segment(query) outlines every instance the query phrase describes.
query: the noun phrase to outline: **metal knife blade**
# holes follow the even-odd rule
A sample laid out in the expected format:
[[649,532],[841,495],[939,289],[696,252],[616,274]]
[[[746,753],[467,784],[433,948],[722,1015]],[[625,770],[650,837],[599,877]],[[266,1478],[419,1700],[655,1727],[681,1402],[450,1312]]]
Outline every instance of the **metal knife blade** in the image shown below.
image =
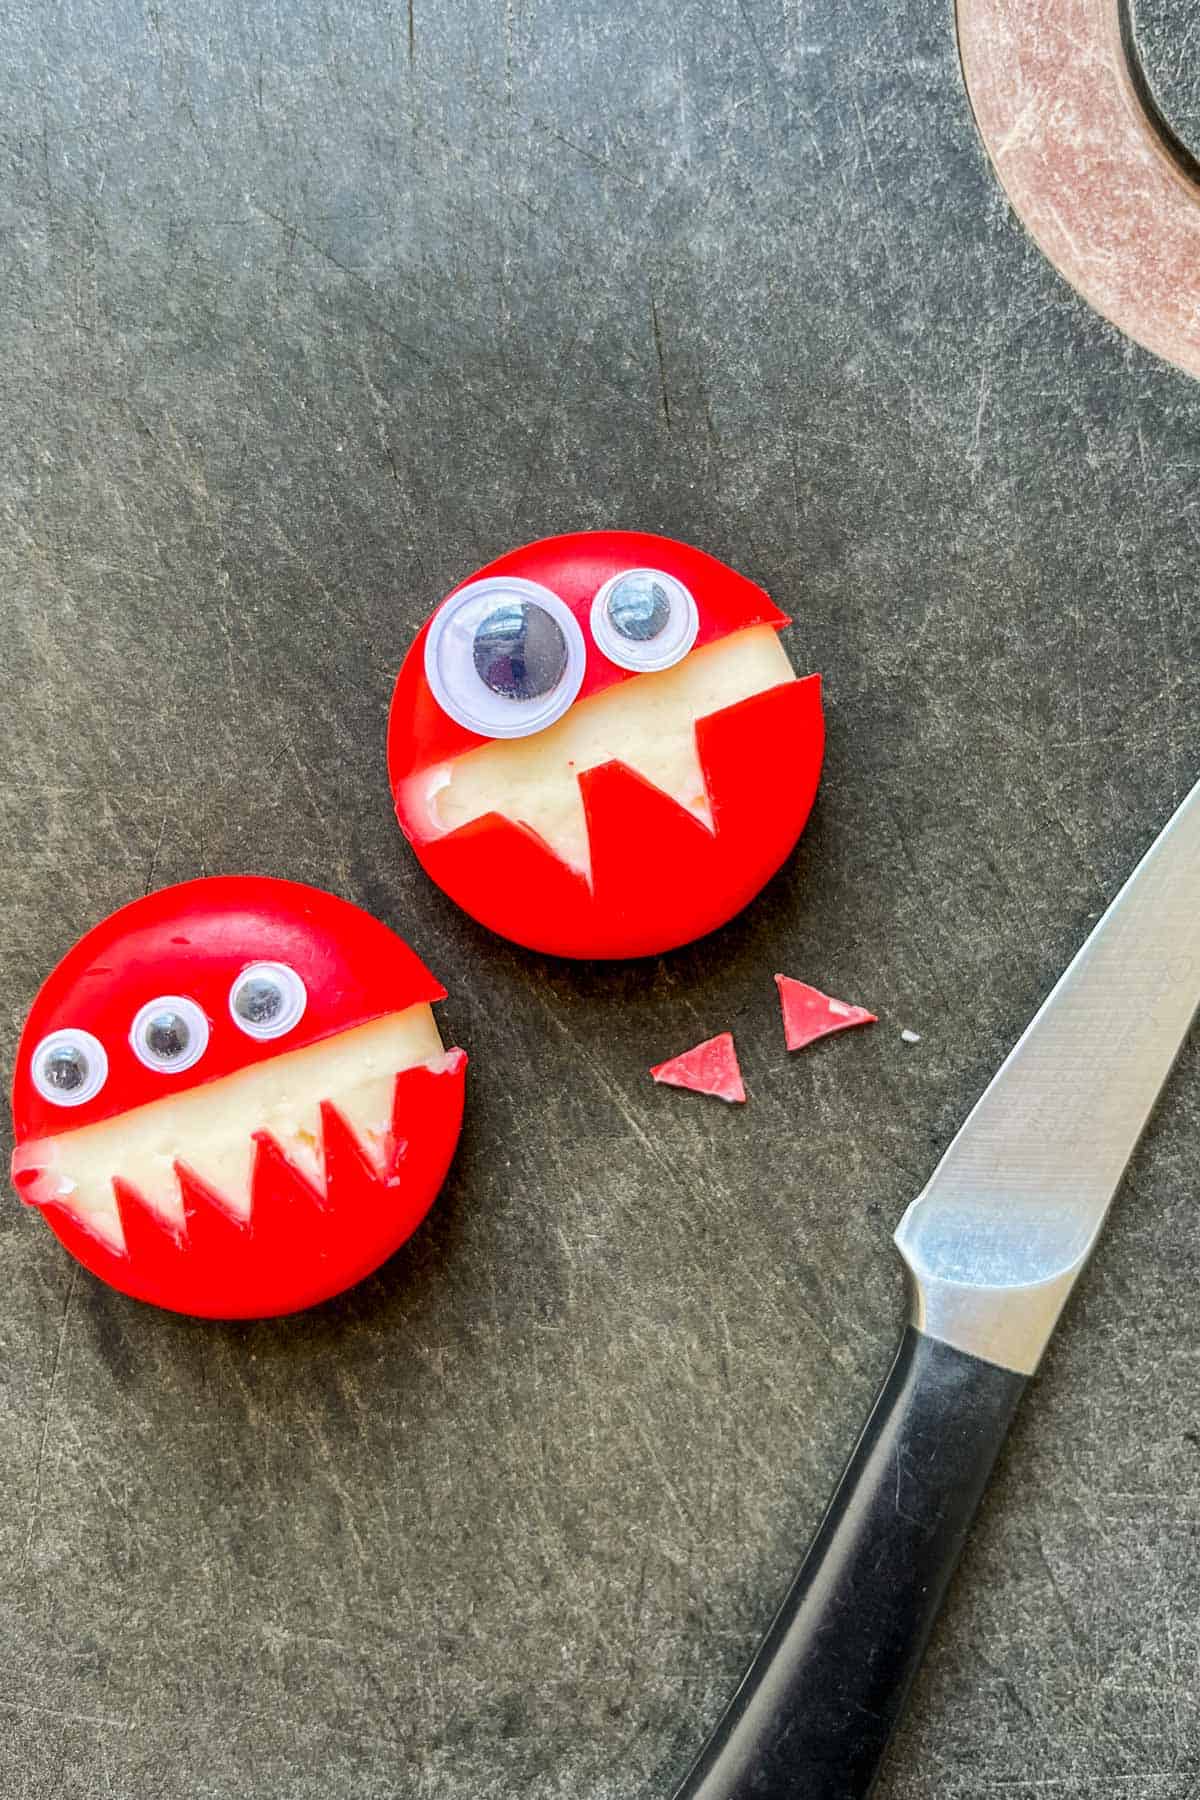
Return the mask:
[[894,1237],[911,1279],[917,1329],[971,1354],[1023,1374],[1033,1372],[1106,1217],[1114,1192],[1200,1005],[1200,786],[1198,782],[1145,855],[998,1071],[952,1142],[928,1184],[906,1213]]

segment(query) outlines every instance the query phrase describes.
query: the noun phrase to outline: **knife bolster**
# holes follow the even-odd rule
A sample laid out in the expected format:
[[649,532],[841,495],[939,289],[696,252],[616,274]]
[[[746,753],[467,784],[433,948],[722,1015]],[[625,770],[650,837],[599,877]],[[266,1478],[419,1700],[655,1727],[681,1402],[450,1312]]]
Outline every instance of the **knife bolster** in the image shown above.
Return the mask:
[[1086,1261],[1086,1255],[1042,1281],[973,1283],[949,1278],[939,1272],[940,1245],[931,1241],[915,1208],[910,1208],[894,1237],[908,1276],[911,1326],[924,1335],[1008,1371],[1027,1376],[1035,1373],[1061,1312]]

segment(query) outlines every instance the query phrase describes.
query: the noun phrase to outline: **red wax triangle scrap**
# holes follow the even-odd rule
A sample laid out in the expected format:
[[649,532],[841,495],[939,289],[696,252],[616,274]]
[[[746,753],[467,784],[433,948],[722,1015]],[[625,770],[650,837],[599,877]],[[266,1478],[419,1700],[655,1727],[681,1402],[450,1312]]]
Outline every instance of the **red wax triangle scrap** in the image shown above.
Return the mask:
[[731,1103],[745,1103],[746,1095],[732,1034],[727,1031],[710,1038],[679,1055],[652,1068],[650,1072],[656,1082],[710,1095]]
[[778,973],[775,978],[780,996],[787,1049],[791,1051],[800,1049],[825,1036],[861,1025],[877,1022],[876,1016],[863,1008],[834,998],[803,982]]

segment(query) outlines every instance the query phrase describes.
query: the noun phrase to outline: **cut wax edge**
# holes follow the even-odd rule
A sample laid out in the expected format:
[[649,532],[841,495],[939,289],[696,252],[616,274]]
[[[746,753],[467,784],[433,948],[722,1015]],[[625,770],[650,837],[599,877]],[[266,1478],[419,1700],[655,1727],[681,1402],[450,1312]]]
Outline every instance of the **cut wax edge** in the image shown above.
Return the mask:
[[675,1057],[651,1068],[650,1073],[655,1082],[713,1096],[730,1103],[745,1103],[746,1094],[732,1034],[727,1031],[708,1039]]
[[813,986],[778,973],[775,978],[780,998],[787,1050],[799,1050],[828,1035],[858,1026],[877,1022],[877,1017],[865,1009],[825,994]]

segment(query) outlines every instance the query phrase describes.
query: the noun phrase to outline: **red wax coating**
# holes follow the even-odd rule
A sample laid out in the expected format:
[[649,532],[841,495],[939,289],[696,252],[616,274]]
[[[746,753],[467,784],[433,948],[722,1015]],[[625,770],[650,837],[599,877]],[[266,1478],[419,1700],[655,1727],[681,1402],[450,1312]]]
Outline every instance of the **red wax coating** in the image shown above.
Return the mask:
[[[353,905],[318,889],[260,876],[206,878],[162,890],[122,908],[87,933],[53,970],[34,1001],[18,1047],[13,1085],[14,1179],[25,1198],[37,1181],[36,1144],[170,1097],[419,1004],[442,1000],[446,991],[394,932]],[[267,1132],[255,1132],[250,1217],[243,1221],[181,1164],[177,1164],[187,1222],[182,1233],[122,1180],[113,1183],[125,1238],[123,1252],[96,1235],[65,1203],[39,1201],[39,1209],[62,1242],[87,1267],[121,1291],[170,1309],[211,1317],[271,1316],[313,1305],[362,1278],[393,1253],[424,1217],[449,1167],[461,1124],[466,1057],[458,1050],[396,1075],[391,1132],[381,1170],[373,1166],[345,1121],[319,1092],[307,1097],[322,1104],[323,1189],[293,1166]],[[194,1067],[168,1078],[142,1065],[129,1042],[130,1024],[141,1005],[174,993],[193,999],[209,1023],[208,1047]],[[41,1096],[30,1077],[31,1054],[48,1033],[62,1028],[86,1029],[104,1045],[110,1067],[103,1089],[89,1102],[65,1109]],[[307,992],[303,1017],[285,1036],[262,1040],[245,1035],[229,1015],[229,991],[240,972],[255,962],[282,962],[299,974]]]
[[710,1095],[731,1103],[745,1103],[746,1094],[732,1034],[725,1031],[652,1068],[650,1072],[656,1082]]
[[[490,929],[528,948],[563,957],[612,959],[657,954],[694,940],[726,922],[752,900],[795,848],[815,798],[825,746],[820,677],[789,680],[697,720],[696,738],[714,830],[622,762],[610,762],[579,775],[590,846],[591,878],[568,865],[528,825],[494,812],[437,836],[405,795],[409,777],[490,741],[463,728],[441,710],[425,676],[425,625],[403,663],[393,694],[388,733],[389,774],[399,823],[426,872],[463,910]],[[568,604],[584,632],[588,661],[577,703],[619,683],[648,679],[608,661],[591,638],[588,617],[593,596],[606,580],[630,568],[655,568],[679,579],[694,596],[700,617],[695,649],[758,624],[780,629],[789,622],[759,587],[707,554],[673,540],[637,532],[592,532],[547,539],[507,554],[470,577],[471,581],[506,574],[537,582]]]
[[775,977],[780,997],[787,1049],[791,1051],[801,1049],[823,1037],[861,1025],[877,1022],[876,1016],[859,1006],[840,1001],[803,982],[778,973]]

